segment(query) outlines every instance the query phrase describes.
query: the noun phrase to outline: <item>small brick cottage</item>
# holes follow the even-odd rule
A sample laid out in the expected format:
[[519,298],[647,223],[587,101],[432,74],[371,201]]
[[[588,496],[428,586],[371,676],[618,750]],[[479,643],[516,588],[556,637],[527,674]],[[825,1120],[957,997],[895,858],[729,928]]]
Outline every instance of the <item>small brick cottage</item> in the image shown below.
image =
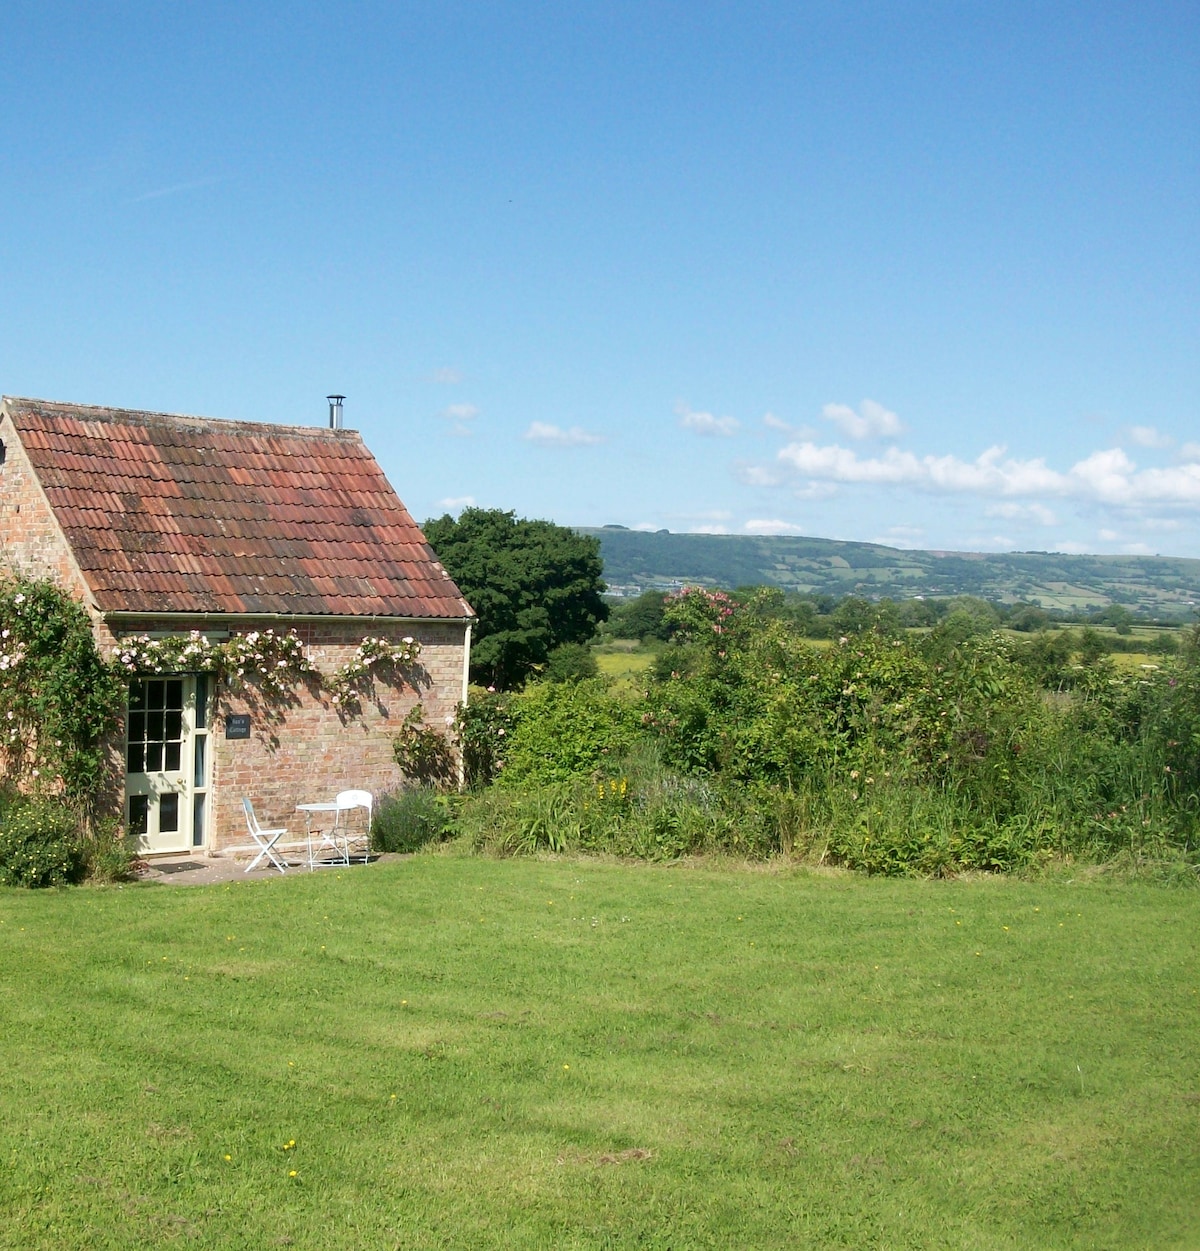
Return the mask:
[[395,790],[403,780],[392,755],[392,736],[419,699],[426,724],[441,726],[465,697],[473,613],[356,432],[127,411],[5,397],[0,404],[0,572],[55,581],[86,606],[103,654],[116,655],[124,638],[200,633],[214,641],[265,630],[294,631],[319,671],[331,674],[355,655],[364,638],[416,639],[421,655],[409,673],[375,682],[358,715],[348,716],[317,683],[297,683],[281,706],[267,708],[251,684],[216,690],[212,675],[180,673],[134,681],[117,755],[125,785],[114,782],[111,810],[122,812],[143,853],[213,853],[247,841],[241,800],[249,796],[261,823],[305,832],[297,803],[329,800],[341,789]]

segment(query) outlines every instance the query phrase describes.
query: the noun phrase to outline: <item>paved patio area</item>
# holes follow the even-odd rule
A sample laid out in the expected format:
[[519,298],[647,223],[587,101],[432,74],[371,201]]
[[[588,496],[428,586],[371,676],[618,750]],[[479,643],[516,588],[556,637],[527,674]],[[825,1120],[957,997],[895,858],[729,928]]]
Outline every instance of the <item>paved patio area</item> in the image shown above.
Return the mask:
[[[238,857],[226,856],[211,857],[205,856],[154,857],[144,860],[145,869],[139,876],[140,881],[174,885],[203,885],[309,873],[306,855],[289,850],[285,855],[281,855],[288,867],[284,875],[265,861],[249,874],[245,871],[253,858],[252,854]],[[355,860],[348,866],[341,861],[317,865],[316,872],[361,870],[368,867],[360,858]],[[396,856],[373,854],[370,863],[401,858]]]

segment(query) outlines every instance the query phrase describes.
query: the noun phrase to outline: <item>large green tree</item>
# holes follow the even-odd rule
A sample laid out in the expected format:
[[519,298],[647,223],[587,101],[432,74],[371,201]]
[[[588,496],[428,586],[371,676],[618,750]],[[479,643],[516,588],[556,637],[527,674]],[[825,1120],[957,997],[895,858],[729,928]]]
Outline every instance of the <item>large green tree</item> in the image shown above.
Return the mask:
[[545,663],[551,651],[564,643],[586,643],[609,612],[601,596],[604,586],[598,540],[543,520],[517,519],[512,511],[467,508],[457,520],[448,514],[425,523],[425,534],[437,556],[479,616],[472,639],[471,679],[503,690],[520,686],[535,668]]

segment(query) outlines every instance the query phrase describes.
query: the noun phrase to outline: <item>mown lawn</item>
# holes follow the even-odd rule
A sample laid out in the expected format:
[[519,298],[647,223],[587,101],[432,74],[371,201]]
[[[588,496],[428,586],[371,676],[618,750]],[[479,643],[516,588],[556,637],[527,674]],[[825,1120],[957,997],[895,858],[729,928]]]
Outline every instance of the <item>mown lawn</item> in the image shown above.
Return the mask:
[[1200,891],[1059,881],[896,882],[779,871],[472,859],[429,855],[386,865],[209,888],[133,887],[0,895],[0,1246],[17,1248],[736,1247],[1200,1247]]

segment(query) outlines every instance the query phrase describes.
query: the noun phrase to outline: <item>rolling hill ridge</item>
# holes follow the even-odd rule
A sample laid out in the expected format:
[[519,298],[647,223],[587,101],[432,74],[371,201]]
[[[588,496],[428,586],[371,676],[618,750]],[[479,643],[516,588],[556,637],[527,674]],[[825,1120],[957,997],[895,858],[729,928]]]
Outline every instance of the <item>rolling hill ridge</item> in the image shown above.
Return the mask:
[[773,585],[802,594],[843,596],[853,594],[873,599],[973,595],[1002,602],[1030,601],[1048,609],[1079,610],[1121,604],[1149,616],[1179,620],[1193,619],[1200,601],[1200,560],[1176,557],[1113,555],[1073,555],[1047,552],[983,553],[905,550],[875,544],[792,536],[715,535],[640,531],[608,526],[578,530],[599,538],[606,582],[616,595],[635,595],[646,589],[692,584],[730,588],[749,585]]

